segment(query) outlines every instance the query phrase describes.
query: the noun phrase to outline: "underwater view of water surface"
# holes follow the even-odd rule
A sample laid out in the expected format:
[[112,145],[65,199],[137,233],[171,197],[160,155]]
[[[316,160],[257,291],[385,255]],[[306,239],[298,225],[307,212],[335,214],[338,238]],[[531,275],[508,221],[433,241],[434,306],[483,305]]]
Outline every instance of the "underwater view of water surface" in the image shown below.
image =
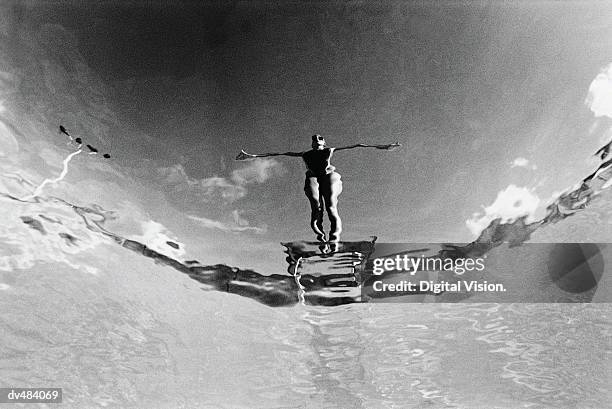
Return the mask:
[[[162,2],[32,1],[0,1],[0,406],[36,408],[313,408],[602,409],[612,402],[612,228],[612,6],[604,2],[415,2],[342,1]],[[384,294],[376,290],[376,277],[393,286],[405,279],[488,284],[487,290],[423,289]],[[62,388],[62,403],[4,403],[4,388]],[[449,262],[454,269],[403,268],[399,256],[418,262]],[[470,259],[487,267],[463,273]]]
[[237,296],[214,292],[205,294],[189,280],[181,280],[152,265],[147,265],[148,282],[143,284],[128,262],[119,273],[83,277],[78,271],[66,271],[62,286],[58,286],[52,266],[41,266],[14,280],[11,292],[2,297],[2,383],[11,385],[63,387],[65,407],[361,408],[606,408],[610,399],[610,355],[612,348],[609,304],[355,304],[333,307],[300,306],[274,309]]

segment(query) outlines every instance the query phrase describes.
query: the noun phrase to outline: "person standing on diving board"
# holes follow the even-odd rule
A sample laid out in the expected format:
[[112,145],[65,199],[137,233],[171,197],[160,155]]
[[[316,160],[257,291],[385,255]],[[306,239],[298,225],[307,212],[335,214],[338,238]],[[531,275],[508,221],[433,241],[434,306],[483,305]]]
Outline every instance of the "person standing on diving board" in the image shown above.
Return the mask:
[[323,228],[323,217],[324,209],[327,213],[330,221],[329,243],[337,243],[340,239],[340,235],[342,231],[342,223],[338,211],[338,198],[342,190],[341,176],[330,163],[333,153],[337,151],[359,148],[372,148],[390,150],[400,147],[399,143],[384,145],[357,144],[338,148],[328,147],[323,136],[316,134],[312,136],[311,150],[302,152],[269,153],[257,154],[249,154],[243,150],[237,155],[236,160],[244,160],[252,158],[261,158],[275,156],[301,157],[307,166],[304,188],[305,193],[310,203],[311,209],[311,220],[310,225],[315,234],[318,241],[323,242],[327,241]]

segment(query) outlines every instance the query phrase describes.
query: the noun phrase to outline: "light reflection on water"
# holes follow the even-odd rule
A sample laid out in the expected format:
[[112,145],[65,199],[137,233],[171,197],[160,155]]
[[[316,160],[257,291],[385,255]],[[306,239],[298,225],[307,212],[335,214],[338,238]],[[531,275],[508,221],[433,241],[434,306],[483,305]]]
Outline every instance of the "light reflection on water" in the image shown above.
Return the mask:
[[611,380],[611,367],[607,359],[611,350],[609,312],[609,306],[587,304],[575,305],[553,304],[408,305],[388,304],[375,306],[353,305],[328,309],[301,307],[295,309],[295,325],[305,325],[310,336],[302,338],[302,348],[309,373],[311,388],[293,389],[296,395],[307,393],[325,407],[360,407],[511,408],[522,407],[539,408],[556,407],[599,408],[607,406],[610,396],[605,387]]
[[3,340],[0,346],[0,384],[11,386],[63,386],[66,407],[110,407],[333,408],[604,408],[611,398],[608,386],[612,382],[610,304],[353,304],[335,307],[298,306],[289,308],[270,308],[243,298],[215,292],[203,292],[187,278],[183,280],[150,263],[147,282],[128,265],[118,281],[108,277],[65,273],[60,285],[52,268],[6,275],[2,279],[12,287],[2,292],[0,322]]

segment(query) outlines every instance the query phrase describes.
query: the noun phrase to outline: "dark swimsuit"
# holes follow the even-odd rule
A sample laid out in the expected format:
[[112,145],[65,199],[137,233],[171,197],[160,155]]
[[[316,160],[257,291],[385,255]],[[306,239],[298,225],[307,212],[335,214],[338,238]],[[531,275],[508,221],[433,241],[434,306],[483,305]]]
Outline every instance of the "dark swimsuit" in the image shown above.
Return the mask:
[[334,148],[325,148],[321,150],[311,150],[304,153],[302,157],[307,167],[306,176],[307,178],[312,177],[319,179],[334,172],[336,168],[329,163],[333,154]]

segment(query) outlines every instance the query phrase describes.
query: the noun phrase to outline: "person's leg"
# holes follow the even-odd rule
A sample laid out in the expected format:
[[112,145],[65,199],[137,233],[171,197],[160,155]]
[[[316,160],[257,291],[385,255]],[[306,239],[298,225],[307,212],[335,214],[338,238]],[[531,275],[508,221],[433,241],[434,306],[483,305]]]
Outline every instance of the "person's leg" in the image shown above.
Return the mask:
[[329,242],[338,242],[340,239],[340,235],[342,231],[342,224],[337,205],[338,205],[338,197],[342,191],[342,183],[340,174],[336,172],[333,172],[325,176],[325,183],[321,183],[321,190],[328,216],[331,224],[330,229]]
[[323,222],[323,205],[321,201],[319,188],[319,184],[316,177],[306,177],[305,182],[304,190],[311,206],[311,218],[310,225],[313,231],[315,232],[317,240],[322,242],[326,241],[325,233],[323,231],[322,220]]

